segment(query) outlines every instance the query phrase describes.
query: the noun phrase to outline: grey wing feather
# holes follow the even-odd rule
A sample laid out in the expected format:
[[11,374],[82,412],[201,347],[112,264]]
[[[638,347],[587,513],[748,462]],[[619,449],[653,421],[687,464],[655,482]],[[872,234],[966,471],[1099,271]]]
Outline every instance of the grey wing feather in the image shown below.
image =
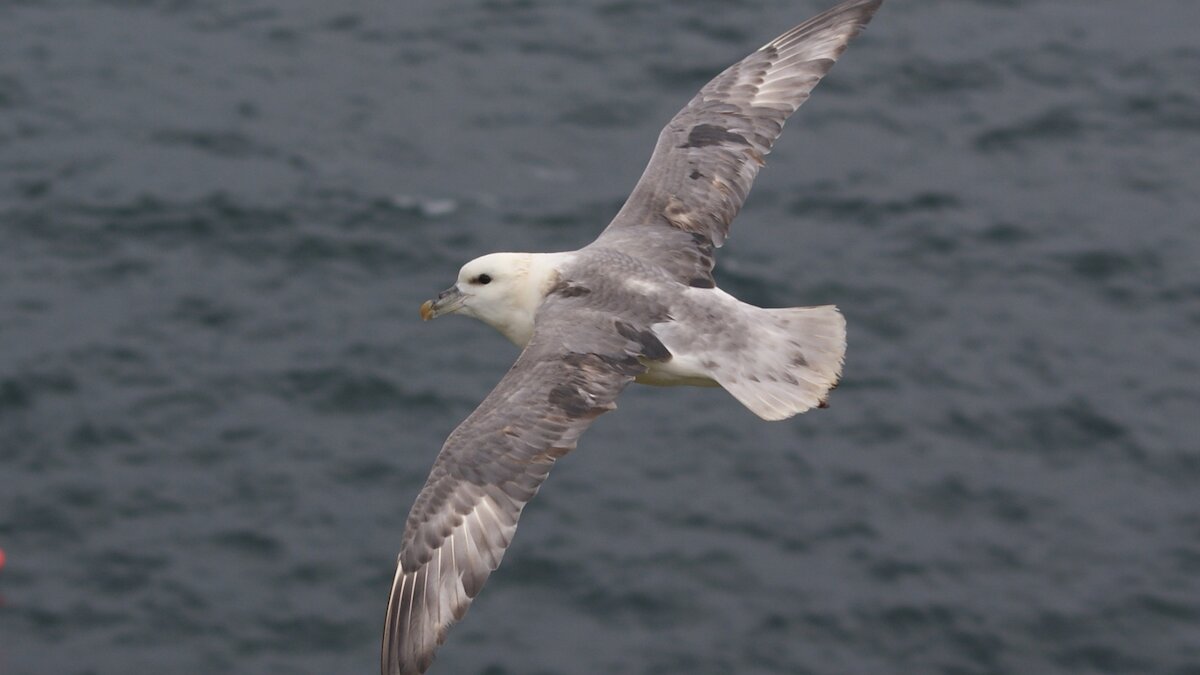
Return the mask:
[[637,357],[646,350],[628,326],[612,315],[590,310],[568,300],[547,301],[539,312],[532,339],[505,377],[446,441],[408,517],[389,602],[383,638],[382,667],[383,675],[414,675],[427,670],[451,623],[461,618],[491,572],[497,568],[514,533],[523,507],[534,495],[557,459],[568,452],[595,418],[615,407],[614,399],[627,384],[646,369]]
[[[781,35],[710,81],[663,129],[649,163],[626,203],[596,243],[657,257],[685,281],[701,281],[712,269],[712,246],[721,247],[758,171],[789,116],[803,104],[852,39],[864,28],[884,0],[849,0],[825,12]],[[647,228],[657,228],[657,237],[648,237]]]

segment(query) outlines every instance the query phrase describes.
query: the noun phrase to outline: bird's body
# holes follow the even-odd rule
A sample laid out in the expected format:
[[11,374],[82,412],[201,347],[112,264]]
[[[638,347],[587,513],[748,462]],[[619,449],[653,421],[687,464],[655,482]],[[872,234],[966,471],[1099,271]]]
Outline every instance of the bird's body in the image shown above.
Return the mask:
[[640,357],[647,371],[635,377],[635,382],[660,386],[723,386],[764,419],[782,419],[822,403],[824,394],[837,382],[844,351],[845,322],[834,306],[769,310],[747,304],[716,287],[697,287],[682,283],[656,265],[622,251],[591,245],[578,251],[559,253],[496,253],[475,260],[462,273],[467,281],[482,274],[492,279],[489,290],[505,300],[465,305],[459,312],[486,322],[520,348],[526,347],[535,330],[537,311],[548,297],[582,298],[590,310],[601,310],[634,326],[644,326],[668,356],[664,358]]
[[570,451],[595,417],[615,408],[615,398],[631,382],[659,385],[721,386],[759,417],[776,421],[822,405],[840,376],[845,347],[845,321],[834,306],[764,309],[745,303],[715,286],[713,260],[785,120],[798,108],[883,0],[850,0],[794,28],[718,75],[664,127],[650,162],[623,208],[595,241],[579,250],[559,253],[494,253],[465,264],[454,285],[421,307],[423,319],[456,312],[485,322],[523,350],[514,365],[474,412],[450,434],[408,516],[385,621],[382,663],[383,675],[415,675],[426,671],[450,624],[461,618],[509,545],[522,509],[536,492],[557,458]]

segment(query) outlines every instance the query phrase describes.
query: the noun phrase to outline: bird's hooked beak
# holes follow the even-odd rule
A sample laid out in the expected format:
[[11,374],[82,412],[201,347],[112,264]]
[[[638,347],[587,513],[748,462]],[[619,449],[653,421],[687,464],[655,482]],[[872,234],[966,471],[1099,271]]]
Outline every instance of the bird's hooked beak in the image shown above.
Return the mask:
[[453,286],[440,293],[435,299],[425,301],[420,308],[421,318],[426,321],[433,319],[445,314],[450,314],[459,310],[465,303],[467,296],[459,290],[457,286]]

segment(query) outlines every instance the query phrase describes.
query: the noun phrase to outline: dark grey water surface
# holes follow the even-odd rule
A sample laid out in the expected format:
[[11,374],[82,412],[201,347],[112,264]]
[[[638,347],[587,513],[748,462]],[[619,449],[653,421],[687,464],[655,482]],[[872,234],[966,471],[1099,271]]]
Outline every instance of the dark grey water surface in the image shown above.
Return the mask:
[[[589,242],[626,197],[663,123],[711,74],[832,2],[763,0],[680,3],[521,0],[333,3],[322,0],[34,0],[0,2],[0,545],[9,555],[0,577],[0,673],[372,673],[402,521],[443,439],[509,367],[516,350],[484,325],[454,318],[422,326],[415,310],[470,258],[495,249],[564,250]],[[433,673],[542,674],[629,673],[1200,673],[1200,4],[1192,0],[891,0],[788,127],[718,262],[722,287],[760,306],[838,303],[851,326],[846,377],[827,410],[768,425],[718,390],[633,388],[560,465],[527,512],[507,560],[440,654]]]

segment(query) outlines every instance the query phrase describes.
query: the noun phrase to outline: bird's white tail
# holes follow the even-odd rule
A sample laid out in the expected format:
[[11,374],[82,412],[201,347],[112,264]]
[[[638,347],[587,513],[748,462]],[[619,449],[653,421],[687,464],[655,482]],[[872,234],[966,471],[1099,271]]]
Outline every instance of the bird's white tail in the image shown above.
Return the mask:
[[713,378],[751,411],[765,420],[781,420],[815,407],[825,407],[828,393],[837,383],[841,374],[846,344],[845,319],[834,305],[777,309],[753,308],[764,313],[765,319],[755,323],[754,335],[747,336],[748,346],[737,353],[736,358],[724,358],[712,371]]

